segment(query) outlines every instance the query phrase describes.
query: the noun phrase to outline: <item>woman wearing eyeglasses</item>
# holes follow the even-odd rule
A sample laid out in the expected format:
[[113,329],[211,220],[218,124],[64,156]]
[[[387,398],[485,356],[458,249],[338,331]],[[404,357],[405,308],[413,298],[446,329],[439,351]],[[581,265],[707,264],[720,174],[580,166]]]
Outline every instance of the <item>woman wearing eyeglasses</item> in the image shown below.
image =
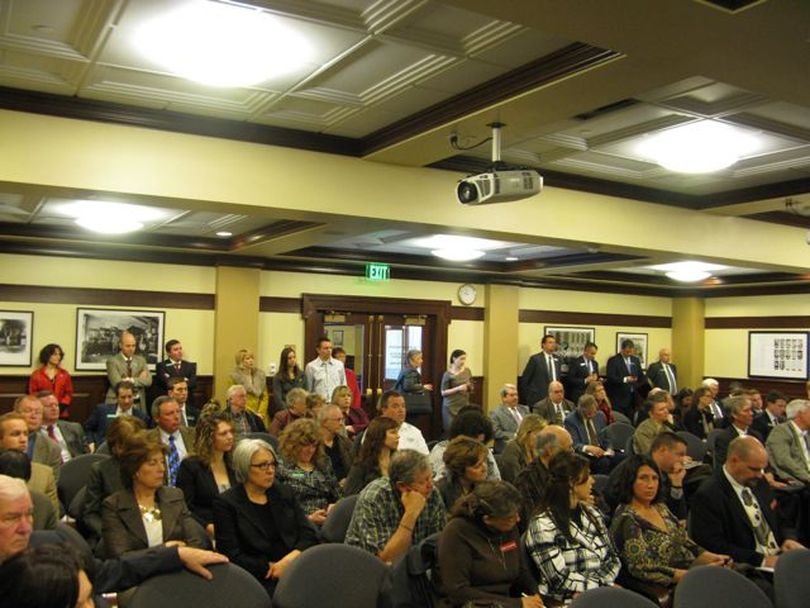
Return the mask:
[[316,535],[303,510],[292,492],[275,479],[277,460],[275,453],[269,443],[256,439],[247,439],[239,442],[233,454],[233,464],[238,484],[214,499],[213,512],[217,550],[225,554],[231,561],[249,572],[262,583],[270,596],[289,565],[302,551],[318,543]]

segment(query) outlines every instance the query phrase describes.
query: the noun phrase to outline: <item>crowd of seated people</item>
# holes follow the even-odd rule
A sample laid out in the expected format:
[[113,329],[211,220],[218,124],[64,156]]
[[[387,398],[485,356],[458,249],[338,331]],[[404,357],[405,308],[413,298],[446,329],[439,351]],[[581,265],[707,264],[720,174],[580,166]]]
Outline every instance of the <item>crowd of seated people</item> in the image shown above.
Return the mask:
[[[664,356],[645,376],[658,382],[643,398],[634,392],[644,374],[632,353],[613,361],[614,379],[598,379],[594,347],[580,364],[584,375],[574,403],[565,398],[568,385],[555,370],[539,401],[522,406],[513,383],[500,388],[501,404],[488,416],[475,404],[448,408],[448,438],[429,445],[419,428],[409,423],[405,396],[396,390],[383,392],[372,420],[357,407],[341,361],[332,357],[328,340],[319,341],[317,359],[302,372],[291,349],[282,354],[282,377],[273,382],[272,399],[249,351],[241,351],[223,406],[214,400],[197,409],[189,393],[190,377],[171,375],[191,368],[182,359],[168,358],[160,381],[164,392],[146,404],[143,397],[151,382],[141,370],[129,336],[122,335],[120,355],[107,367],[117,382],[82,427],[63,418],[66,402],[52,389],[59,377],[62,392],[68,385],[60,374],[61,348],[50,344],[36,376],[50,378],[52,387],[18,399],[13,412],[0,417],[0,524],[13,532],[0,535],[0,574],[20,572],[22,582],[38,559],[75,583],[75,596],[122,590],[155,574],[187,567],[206,576],[205,565],[227,559],[251,573],[270,595],[294,559],[320,541],[320,529],[343,497],[357,495],[344,540],[392,565],[435,535],[438,592],[454,607],[484,602],[525,608],[570,601],[595,586],[621,585],[648,595],[649,585],[671,591],[691,567],[775,567],[782,553],[801,548],[808,542],[810,399],[788,400],[775,390],[764,395],[740,386],[721,399],[717,382],[708,379],[694,391],[681,387],[675,399],[676,369]],[[57,559],[45,549],[30,546],[35,530],[56,532],[67,507],[80,518],[73,525],[86,538],[88,551],[77,558],[68,549]],[[108,455],[91,465],[78,510],[60,502],[55,489],[64,463],[90,452]],[[627,445],[611,444],[615,425],[631,425]],[[634,391],[612,394],[606,389],[620,373]],[[686,455],[694,441],[703,442],[706,454],[702,463]],[[767,591],[772,581],[750,568],[744,571]],[[597,492],[592,473],[606,475]],[[628,409],[627,394],[637,403]]]

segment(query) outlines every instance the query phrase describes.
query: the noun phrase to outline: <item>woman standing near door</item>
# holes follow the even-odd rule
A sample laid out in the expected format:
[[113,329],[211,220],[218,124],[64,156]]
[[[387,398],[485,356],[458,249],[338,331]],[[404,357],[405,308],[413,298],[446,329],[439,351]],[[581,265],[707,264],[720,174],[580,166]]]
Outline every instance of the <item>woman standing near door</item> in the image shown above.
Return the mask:
[[451,352],[449,369],[443,375],[440,386],[443,399],[442,413],[444,430],[448,430],[453,419],[464,406],[469,405],[469,395],[473,387],[471,371],[466,367],[467,353],[459,348]]

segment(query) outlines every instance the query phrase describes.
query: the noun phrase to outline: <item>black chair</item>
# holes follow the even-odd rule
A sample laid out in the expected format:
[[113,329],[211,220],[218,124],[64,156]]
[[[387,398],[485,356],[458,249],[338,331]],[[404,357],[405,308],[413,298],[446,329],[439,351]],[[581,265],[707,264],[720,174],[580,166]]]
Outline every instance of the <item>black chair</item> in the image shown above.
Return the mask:
[[688,431],[678,431],[676,434],[687,442],[687,453],[692,460],[699,463],[703,462],[705,456],[707,451],[707,447],[703,440]]
[[238,566],[228,563],[208,567],[214,578],[210,581],[185,570],[151,577],[139,585],[126,603],[127,608],[153,608],[163,606],[173,606],[177,608],[191,608],[199,606],[226,606],[230,608],[271,608],[271,602],[266,590],[252,575]]
[[322,544],[307,549],[291,563],[276,587],[273,597],[273,607],[278,608],[297,608],[323,606],[338,608],[374,607],[387,602],[386,596],[390,591],[390,574],[388,566],[377,557],[356,547],[343,544]]
[[711,462],[708,463],[714,468],[715,462],[715,452],[716,440],[718,436],[724,432],[724,429],[714,429],[707,434],[706,445],[706,455],[710,458]]
[[340,543],[344,542],[354,509],[359,495],[353,495],[340,499],[331,510],[327,516],[320,530],[320,538],[322,542],[331,543]]
[[278,452],[279,444],[278,439],[270,433],[262,432],[252,432],[244,434],[244,437],[250,439],[257,439],[262,440],[271,445],[274,451]]
[[713,566],[700,566],[689,570],[678,584],[675,591],[674,608],[773,608],[773,604],[759,587],[742,575],[732,570]]
[[656,604],[639,594],[625,589],[613,587],[601,587],[584,592],[571,603],[571,608],[657,608]]
[[437,578],[438,564],[438,544],[440,533],[435,533],[409,549],[407,553],[395,562],[391,569],[391,588],[389,608],[432,608],[443,604],[441,591],[434,582]]
[[614,423],[626,424],[632,427],[632,420],[623,413],[616,410],[613,410]]
[[626,446],[628,438],[632,438],[635,430],[631,425],[620,422],[614,422],[603,429],[601,433],[608,441],[610,446],[615,450],[626,450]]
[[599,495],[603,495],[606,488],[609,482],[609,476],[605,474],[593,474],[594,481],[593,492]]
[[83,454],[64,463],[61,467],[57,488],[59,498],[63,505],[69,506],[80,489],[85,486],[89,477],[90,468],[93,464],[110,457],[106,455],[96,454]]
[[783,554],[778,559],[774,574],[775,596],[775,603],[780,608],[806,608],[810,599],[810,578],[808,574],[810,570],[810,550],[804,549],[790,551]]
[[635,454],[634,443],[634,437],[632,434],[627,440],[625,447],[625,453],[627,457],[629,457]]

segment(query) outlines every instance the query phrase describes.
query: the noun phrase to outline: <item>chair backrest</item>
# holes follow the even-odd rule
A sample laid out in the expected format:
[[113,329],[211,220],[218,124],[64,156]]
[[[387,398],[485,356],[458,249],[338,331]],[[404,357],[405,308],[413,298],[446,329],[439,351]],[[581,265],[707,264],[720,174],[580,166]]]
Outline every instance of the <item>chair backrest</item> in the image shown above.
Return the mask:
[[521,586],[527,589],[537,589],[541,580],[541,574],[530,553],[527,545],[525,541],[526,534],[525,533],[520,536],[519,546],[520,548],[520,557],[523,564]]
[[593,474],[594,482],[593,491],[597,494],[602,495],[607,487],[609,480],[609,476],[605,474],[600,474],[596,473],[598,474]]
[[254,439],[258,439],[262,440],[271,445],[274,451],[278,452],[279,444],[278,439],[270,433],[262,432],[251,432],[244,435],[245,438]]
[[339,500],[328,514],[320,530],[320,537],[322,542],[333,543],[340,543],[344,542],[354,509],[359,495],[352,495]]
[[619,423],[626,424],[632,426],[632,420],[623,413],[616,410],[613,410],[614,423]]
[[73,499],[80,489],[86,485],[89,477],[90,469],[94,463],[108,458],[110,456],[98,454],[83,454],[64,463],[61,467],[57,488],[59,497],[63,505],[69,506]]
[[708,433],[706,441],[706,446],[707,452],[711,457],[712,461],[712,465],[714,465],[715,451],[717,437],[724,432],[724,429],[714,429]]
[[780,608],[806,608],[810,599],[810,578],[808,574],[810,570],[810,550],[803,549],[790,551],[781,555],[778,559],[774,575],[775,593],[775,603]]
[[374,608],[384,601],[390,590],[390,569],[377,557],[356,547],[343,544],[322,544],[307,549],[291,563],[276,587],[273,597],[273,607],[278,608],[300,608],[312,606],[328,606],[332,608]]
[[625,453],[627,457],[629,457],[635,454],[634,441],[634,437],[632,434],[627,440],[625,447]]
[[674,608],[773,608],[772,603],[760,588],[744,576],[732,570],[713,566],[700,566],[689,570],[676,587],[674,603]]
[[441,591],[433,582],[438,569],[438,542],[441,533],[435,533],[424,540],[416,546],[412,546],[407,553],[393,564],[391,571],[391,579],[390,608],[433,608],[441,603]]
[[703,462],[707,449],[706,444],[697,436],[687,431],[678,431],[676,434],[687,442],[687,453],[692,460],[696,462]]
[[139,585],[127,604],[128,608],[153,608],[160,606],[188,607],[193,606],[228,606],[228,608],[271,608],[270,597],[262,585],[249,573],[238,566],[228,563],[208,567],[214,578],[208,581],[197,575],[184,570],[152,577]]
[[615,450],[622,450],[626,449],[627,439],[633,436],[635,430],[631,425],[620,422],[615,422],[603,428],[602,432],[609,442],[610,446]]
[[571,603],[571,608],[657,608],[656,604],[640,594],[626,589],[614,587],[601,587],[584,592]]

